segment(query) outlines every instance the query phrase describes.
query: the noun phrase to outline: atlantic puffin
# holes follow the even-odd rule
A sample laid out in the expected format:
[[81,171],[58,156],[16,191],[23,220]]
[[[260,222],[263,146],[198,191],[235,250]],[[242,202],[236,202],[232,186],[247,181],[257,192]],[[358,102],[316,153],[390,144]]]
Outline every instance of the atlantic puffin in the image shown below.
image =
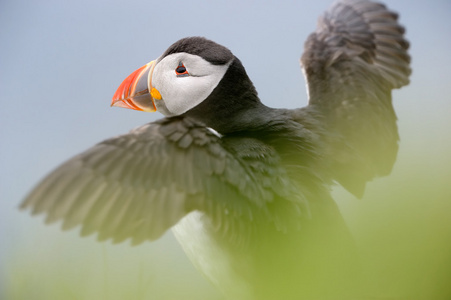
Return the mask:
[[23,202],[20,208],[30,208],[33,214],[45,213],[48,224],[62,219],[62,229],[68,229],[81,225],[81,236],[97,233],[98,240],[118,243],[130,239],[133,245],[157,239],[171,227],[190,259],[229,299],[359,299],[360,268],[354,243],[336,204],[330,194],[330,185],[337,183],[359,198],[363,195],[366,183],[376,177],[389,174],[396,159],[399,138],[390,90],[409,84],[410,67],[409,44],[404,37],[404,28],[397,23],[398,16],[381,4],[363,0],[340,0],[332,5],[319,20],[317,28],[307,39],[300,63],[306,78],[309,98],[308,106],[297,109],[275,109],[264,105],[239,59],[227,48],[203,37],[188,37],[175,42],[161,56],[140,68],[127,77],[114,94],[112,105],[136,110],[163,113],[164,118],[137,128],[126,134],[105,140],[64,163],[42,180]]

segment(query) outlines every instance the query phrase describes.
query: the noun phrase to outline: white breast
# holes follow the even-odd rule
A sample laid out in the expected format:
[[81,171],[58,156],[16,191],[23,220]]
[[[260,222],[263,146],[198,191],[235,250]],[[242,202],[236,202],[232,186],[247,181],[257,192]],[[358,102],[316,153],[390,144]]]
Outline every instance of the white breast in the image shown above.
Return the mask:
[[[243,274],[238,274],[231,266],[231,261],[232,257],[217,244],[210,234],[206,227],[205,217],[203,213],[196,211],[184,217],[172,230],[176,238],[182,246],[187,255],[194,265],[229,299],[233,299],[237,300],[244,299],[252,299],[252,292],[250,286],[244,279]],[[240,269],[247,269],[242,264]]]

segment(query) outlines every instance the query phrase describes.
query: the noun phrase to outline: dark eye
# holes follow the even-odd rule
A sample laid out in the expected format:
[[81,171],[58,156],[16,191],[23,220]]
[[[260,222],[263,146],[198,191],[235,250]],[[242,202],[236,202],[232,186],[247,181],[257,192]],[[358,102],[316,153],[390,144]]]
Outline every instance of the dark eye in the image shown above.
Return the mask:
[[175,71],[177,76],[188,76],[189,74],[186,68],[183,64],[183,63],[180,62],[178,66]]

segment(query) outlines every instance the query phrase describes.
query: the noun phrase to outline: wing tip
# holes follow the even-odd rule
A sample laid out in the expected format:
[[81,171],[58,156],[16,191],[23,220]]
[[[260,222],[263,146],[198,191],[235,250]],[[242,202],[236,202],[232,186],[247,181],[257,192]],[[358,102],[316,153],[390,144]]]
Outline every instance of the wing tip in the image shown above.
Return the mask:
[[341,0],[333,3],[329,9],[320,17],[316,31],[309,36],[304,46],[305,50],[301,58],[301,67],[305,70],[305,74],[318,73],[321,69],[330,67],[338,63],[353,60],[356,67],[364,68],[364,70],[374,72],[390,89],[400,88],[410,83],[409,77],[412,72],[410,65],[411,58],[408,52],[410,44],[405,37],[406,28],[398,22],[399,14],[390,10],[382,3],[363,0]]

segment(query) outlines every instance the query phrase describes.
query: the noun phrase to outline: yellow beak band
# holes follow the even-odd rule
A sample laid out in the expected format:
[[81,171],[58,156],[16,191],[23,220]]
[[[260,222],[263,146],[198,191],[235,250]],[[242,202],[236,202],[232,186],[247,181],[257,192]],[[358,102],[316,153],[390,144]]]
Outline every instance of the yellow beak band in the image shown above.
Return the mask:
[[150,93],[153,98],[157,100],[161,100],[162,98],[161,94],[160,93],[156,88],[152,88]]

